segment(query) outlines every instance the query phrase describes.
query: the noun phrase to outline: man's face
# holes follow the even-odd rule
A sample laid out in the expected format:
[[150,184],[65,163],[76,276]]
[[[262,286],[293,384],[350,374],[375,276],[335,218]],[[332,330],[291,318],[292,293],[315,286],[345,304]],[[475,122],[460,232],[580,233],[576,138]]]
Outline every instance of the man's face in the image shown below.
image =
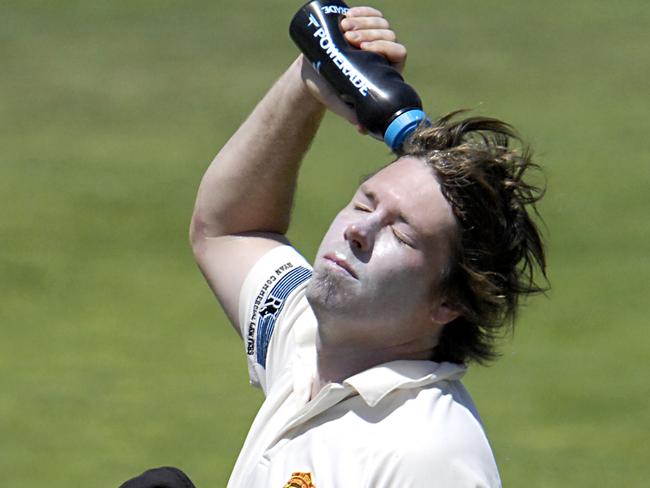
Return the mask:
[[307,296],[318,317],[321,336],[329,336],[333,341],[356,342],[381,347],[398,345],[422,337],[431,336],[436,324],[432,317],[442,300],[437,291],[445,267],[449,260],[449,245],[455,222],[451,207],[443,196],[433,171],[422,160],[411,157],[403,157],[377,173],[361,185],[348,205],[339,212],[322,241],[314,263],[314,275],[308,286]]

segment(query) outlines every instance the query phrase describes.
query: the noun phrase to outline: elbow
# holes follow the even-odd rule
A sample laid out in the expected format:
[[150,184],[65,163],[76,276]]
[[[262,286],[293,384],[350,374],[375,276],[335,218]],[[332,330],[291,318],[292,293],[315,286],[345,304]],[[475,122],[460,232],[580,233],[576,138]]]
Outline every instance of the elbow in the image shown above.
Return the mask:
[[208,236],[207,231],[207,224],[200,216],[195,213],[192,216],[189,228],[189,242],[195,258],[199,258],[204,247]]
[[225,220],[213,215],[207,218],[205,214],[195,211],[192,216],[189,228],[189,241],[194,257],[199,263],[210,245],[216,238],[220,238],[231,234]]

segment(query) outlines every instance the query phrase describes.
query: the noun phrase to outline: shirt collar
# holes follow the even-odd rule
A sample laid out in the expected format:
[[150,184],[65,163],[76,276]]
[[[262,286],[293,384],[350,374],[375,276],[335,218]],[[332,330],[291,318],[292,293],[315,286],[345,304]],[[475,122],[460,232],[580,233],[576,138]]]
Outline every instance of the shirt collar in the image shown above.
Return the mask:
[[398,389],[409,389],[416,388],[446,380],[458,380],[466,373],[466,366],[447,362],[439,363],[423,360],[398,360],[379,365],[357,374],[345,380],[343,384],[353,387],[370,407],[374,407],[387,395],[391,392]]

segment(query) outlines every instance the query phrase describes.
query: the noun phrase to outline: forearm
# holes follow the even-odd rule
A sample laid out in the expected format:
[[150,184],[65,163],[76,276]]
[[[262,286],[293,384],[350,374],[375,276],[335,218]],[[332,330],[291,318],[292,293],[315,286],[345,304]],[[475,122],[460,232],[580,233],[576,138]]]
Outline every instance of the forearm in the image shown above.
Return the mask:
[[304,154],[308,148],[318,128],[325,109],[306,89],[300,75],[300,60],[296,60],[274,85],[246,120],[217,155],[204,175],[199,188],[192,221],[191,240],[255,231],[270,232],[283,234],[287,231],[299,167]]

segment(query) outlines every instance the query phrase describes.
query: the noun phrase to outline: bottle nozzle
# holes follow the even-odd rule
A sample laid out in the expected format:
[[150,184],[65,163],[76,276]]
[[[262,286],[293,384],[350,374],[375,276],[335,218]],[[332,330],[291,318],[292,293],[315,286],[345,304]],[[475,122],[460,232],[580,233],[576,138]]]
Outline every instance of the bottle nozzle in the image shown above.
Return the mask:
[[411,109],[397,116],[389,125],[384,134],[384,142],[393,150],[399,148],[407,137],[414,131],[421,122],[427,120],[426,114],[421,109]]

